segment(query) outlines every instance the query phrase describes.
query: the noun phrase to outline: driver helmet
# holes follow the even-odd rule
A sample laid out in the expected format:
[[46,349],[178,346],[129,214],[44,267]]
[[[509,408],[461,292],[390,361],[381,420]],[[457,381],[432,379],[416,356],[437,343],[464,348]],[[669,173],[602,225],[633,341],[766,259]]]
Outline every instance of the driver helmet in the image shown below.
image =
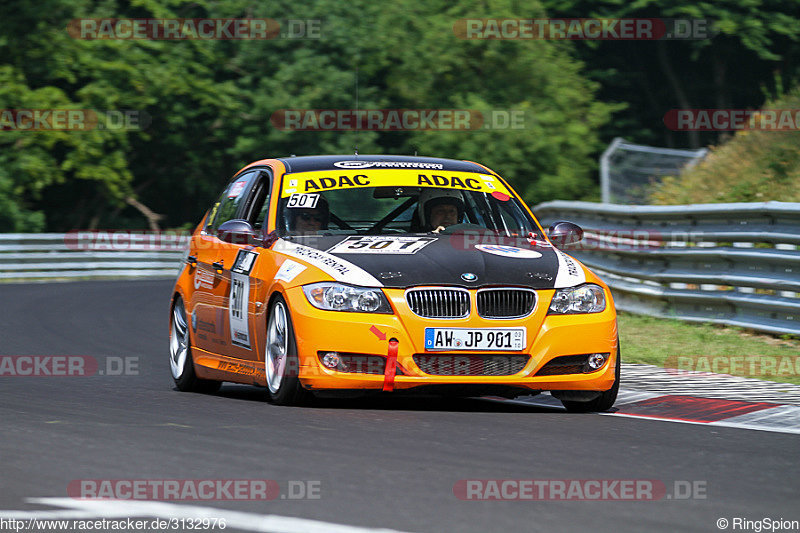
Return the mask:
[[458,222],[461,223],[464,217],[465,205],[461,191],[449,189],[425,188],[420,194],[418,201],[418,214],[422,227],[430,227],[430,215],[433,208],[438,205],[445,204],[454,205],[458,210]]
[[296,230],[298,218],[305,217],[313,217],[320,222],[321,229],[327,229],[329,224],[330,214],[329,205],[325,197],[320,195],[317,204],[314,208],[285,208],[289,213],[288,219],[290,232]]

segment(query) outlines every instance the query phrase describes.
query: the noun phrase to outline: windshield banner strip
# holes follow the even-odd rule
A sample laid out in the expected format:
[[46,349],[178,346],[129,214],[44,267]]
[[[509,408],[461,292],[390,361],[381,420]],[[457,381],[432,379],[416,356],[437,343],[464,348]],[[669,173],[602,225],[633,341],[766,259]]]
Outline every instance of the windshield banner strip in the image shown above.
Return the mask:
[[497,192],[510,197],[510,192],[500,180],[493,175],[464,172],[418,169],[360,169],[350,170],[316,171],[284,175],[281,197],[285,198],[297,193],[316,193],[332,190],[388,186],[449,188],[491,194]]

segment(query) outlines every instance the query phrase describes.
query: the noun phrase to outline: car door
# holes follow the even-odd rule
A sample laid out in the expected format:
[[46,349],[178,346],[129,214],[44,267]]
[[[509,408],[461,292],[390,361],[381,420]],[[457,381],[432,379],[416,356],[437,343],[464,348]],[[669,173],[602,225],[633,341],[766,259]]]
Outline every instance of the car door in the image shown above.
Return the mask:
[[[224,314],[228,320],[228,355],[243,360],[258,360],[257,352],[261,349],[256,336],[255,318],[263,299],[264,281],[253,275],[264,251],[261,246],[244,243],[234,244],[224,242],[221,244],[229,250],[228,256],[231,260],[230,267],[224,270],[228,275],[228,297],[225,301],[226,308]],[[272,174],[268,168],[258,170],[249,187],[236,217],[250,223],[257,235],[262,236],[262,228],[266,227],[266,219],[269,208]]]
[[196,252],[197,265],[195,270],[192,321],[192,326],[195,333],[195,343],[198,348],[221,355],[230,355],[230,322],[226,314],[228,308],[227,301],[230,296],[230,270],[236,260],[240,247],[223,241],[217,235],[217,230],[222,223],[237,217],[253,183],[259,175],[259,171],[246,171],[232,179],[212,209],[201,232],[196,235],[193,248]]

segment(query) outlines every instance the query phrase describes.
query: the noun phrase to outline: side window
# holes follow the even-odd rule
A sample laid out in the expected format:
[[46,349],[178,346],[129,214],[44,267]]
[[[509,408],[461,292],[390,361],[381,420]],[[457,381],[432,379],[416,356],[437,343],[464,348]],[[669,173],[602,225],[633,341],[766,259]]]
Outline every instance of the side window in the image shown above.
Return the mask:
[[245,198],[248,184],[257,173],[256,171],[248,172],[237,177],[228,185],[215,205],[209,218],[209,222],[206,227],[206,231],[213,234],[221,224],[236,217],[237,212],[242,200]]
[[252,225],[255,230],[260,230],[265,224],[265,220],[268,213],[271,187],[271,176],[269,172],[265,170],[261,170],[250,195],[248,202],[240,218],[246,219]]

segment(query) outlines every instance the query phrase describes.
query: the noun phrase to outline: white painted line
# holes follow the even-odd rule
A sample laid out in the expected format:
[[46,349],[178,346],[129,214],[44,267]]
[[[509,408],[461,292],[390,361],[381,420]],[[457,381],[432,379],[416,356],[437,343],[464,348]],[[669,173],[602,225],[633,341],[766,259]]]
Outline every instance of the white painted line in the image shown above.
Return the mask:
[[667,369],[651,365],[634,363],[622,363],[622,385],[639,390],[657,391],[666,394],[738,400],[745,398],[749,401],[774,403],[780,405],[792,404],[800,406],[800,385],[698,371],[688,371]]
[[796,427],[763,426],[762,425],[731,422],[721,421],[712,423],[712,425],[743,429],[792,434],[796,434],[800,435],[800,428]]
[[[800,407],[789,405],[776,404],[775,407],[729,418],[720,421],[706,422],[692,421],[663,417],[607,412],[597,414],[605,416],[614,416],[665,422],[674,422],[707,426],[716,426],[750,430],[796,434],[800,434]],[[505,399],[497,397],[482,398],[486,400],[513,404],[564,410],[560,402],[548,394],[544,393],[533,397],[524,397],[517,399]],[[621,406],[659,397],[675,395],[676,394],[629,390],[620,390],[616,406]]]
[[732,417],[725,420],[726,423],[744,424],[750,426],[782,428],[800,428],[800,407],[791,405],[784,405]]
[[739,429],[755,430],[760,431],[796,434],[800,434],[800,428],[786,427],[764,426],[753,424],[740,423],[720,421],[712,422],[698,422],[678,419],[660,418],[650,416],[616,413],[597,413],[603,416],[623,417],[662,422],[671,422],[705,426],[710,427],[718,426]]
[[666,395],[663,393],[658,393],[646,391],[626,390],[620,390],[618,394],[617,401],[615,402],[615,406],[628,404],[646,400]]
[[225,519],[227,528],[266,533],[404,533],[396,530],[383,528],[368,528],[300,518],[235,511],[213,507],[152,501],[106,500],[86,500],[67,498],[27,498],[27,502],[67,509],[58,511],[48,510],[0,511],[0,518],[29,519],[66,519],[147,517],[169,519],[212,518]]

